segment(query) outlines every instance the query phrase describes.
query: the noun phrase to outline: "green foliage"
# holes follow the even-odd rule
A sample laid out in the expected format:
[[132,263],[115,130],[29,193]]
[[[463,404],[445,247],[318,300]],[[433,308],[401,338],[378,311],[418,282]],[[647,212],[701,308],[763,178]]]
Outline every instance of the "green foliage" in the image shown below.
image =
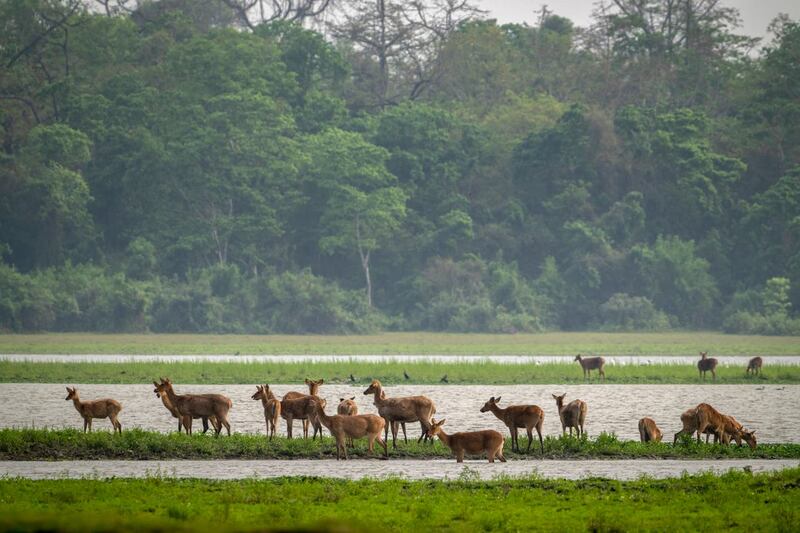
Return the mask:
[[607,329],[625,331],[648,330],[656,331],[669,329],[670,325],[667,316],[655,308],[651,301],[646,298],[638,296],[630,296],[624,293],[616,293],[609,300],[601,305],[602,328]]

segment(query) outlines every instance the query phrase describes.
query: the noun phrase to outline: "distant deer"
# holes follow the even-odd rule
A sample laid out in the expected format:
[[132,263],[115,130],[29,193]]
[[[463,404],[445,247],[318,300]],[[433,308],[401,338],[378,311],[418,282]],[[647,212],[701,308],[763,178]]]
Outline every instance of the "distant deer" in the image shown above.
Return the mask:
[[419,421],[424,430],[418,441],[427,440],[431,420],[436,411],[434,404],[430,399],[424,396],[418,396],[391,398],[386,397],[383,393],[382,386],[379,380],[373,380],[370,386],[364,391],[364,395],[374,394],[374,404],[377,408],[380,416],[386,420],[385,433],[384,439],[388,441],[388,431],[391,426],[393,439],[393,448],[396,448],[397,422],[403,423]]
[[683,427],[680,431],[674,435],[673,443],[677,442],[678,437],[683,434],[687,434],[691,435],[697,431],[697,442],[701,443],[701,434],[708,428],[718,434],[721,441],[727,445],[729,442],[729,437],[726,433],[724,416],[707,403],[702,403],[697,406],[684,412],[680,417]]
[[603,357],[591,357],[583,358],[581,354],[578,354],[574,360],[579,362],[583,370],[584,379],[589,379],[591,376],[591,370],[598,370],[603,382],[605,379],[604,367],[605,361]]
[[[337,414],[342,415],[354,416],[358,414],[358,409],[357,405],[355,401],[355,396],[348,399],[344,398],[340,398],[339,401],[340,402],[337,407]],[[353,446],[353,439],[348,437],[347,441],[347,445],[351,447]]]
[[715,371],[718,361],[716,358],[707,358],[707,352],[700,352],[701,359],[698,361],[697,366],[700,374],[703,380],[705,380],[705,373],[709,370],[712,374],[712,380],[715,381],[716,377]]
[[543,447],[542,428],[544,417],[544,412],[539,406],[533,405],[521,405],[509,406],[503,409],[497,406],[502,397],[491,397],[479,411],[484,412],[490,411],[508,427],[512,438],[512,451],[521,451],[518,442],[518,428],[526,428],[528,439],[528,445],[526,453],[530,451],[532,439],[532,431],[535,427],[539,437],[541,454],[543,454]]
[[[157,397],[161,399],[163,404],[172,415],[172,416],[178,420],[178,432],[180,433],[183,428],[183,424],[182,417],[174,406],[170,401],[167,395],[159,392],[159,386],[157,382],[153,381],[155,388],[153,392],[155,393]],[[218,424],[215,417],[211,416],[212,417],[194,417],[195,419],[202,418],[203,428],[204,435],[208,431],[209,419],[215,431],[218,426]]]
[[230,425],[228,421],[228,413],[233,404],[229,397],[219,394],[187,394],[179,395],[175,393],[172,383],[168,378],[161,378],[161,383],[155,385],[159,393],[166,394],[183,419],[183,425],[189,435],[192,435],[192,419],[200,417],[215,417],[217,423],[215,427],[215,435],[219,436],[223,425],[226,429],[228,436],[230,436]]
[[[295,391],[288,392],[283,396],[283,400],[290,400],[301,398],[305,396],[309,396],[320,397],[318,396],[320,386],[324,383],[324,379],[312,380],[305,378],[304,382],[309,387],[309,393],[307,394]],[[309,423],[314,429],[312,439],[313,441],[319,432],[320,437],[322,437],[322,427],[315,414],[312,413],[302,418],[304,438],[307,438],[309,426]]]
[[755,375],[760,374],[762,369],[763,361],[762,357],[757,356],[750,359],[747,366],[746,373],[748,374],[752,372],[754,376]]
[[[725,423],[725,432],[729,437],[729,443],[731,438],[736,441],[738,446],[742,446],[742,439],[746,442],[751,449],[755,449],[757,445],[757,440],[755,436],[755,431],[747,431],[733,416],[727,415],[723,415]],[[706,443],[708,443],[711,435],[713,435],[715,444],[720,441],[720,435],[710,427],[703,432],[706,434]]]
[[456,458],[457,463],[462,463],[464,458],[465,454],[476,455],[485,452],[491,464],[496,458],[503,462],[507,462],[503,455],[504,438],[500,433],[494,430],[486,430],[454,433],[449,435],[444,432],[441,427],[446,420],[436,421],[431,418],[431,424],[426,433],[430,437],[438,436],[442,443],[450,449]]
[[343,458],[348,459],[345,443],[346,439],[368,438],[368,450],[371,455],[374,451],[374,444],[376,440],[384,449],[384,457],[388,458],[388,445],[380,436],[385,426],[385,420],[381,417],[373,414],[357,415],[336,415],[328,416],[324,411],[323,400],[312,398],[312,403],[316,416],[320,421],[331,433],[336,440],[337,452],[337,460]]
[[293,421],[296,419],[304,421],[303,428],[303,438],[308,439],[308,424],[304,422],[311,418],[319,424],[314,407],[314,402],[317,401],[321,402],[323,408],[327,405],[327,401],[318,397],[310,395],[301,395],[300,397],[292,398],[284,398],[281,402],[281,409],[280,416],[286,421],[287,429],[287,436],[290,440],[293,436]]
[[281,403],[270,390],[269,385],[265,384],[263,386],[257,385],[257,391],[250,397],[254,400],[261,400],[263,406],[266,425],[266,431],[270,442],[275,434],[277,425],[281,412]]
[[653,419],[646,417],[641,419],[640,418],[638,425],[641,442],[661,442],[663,435],[662,431],[657,426]]
[[101,399],[83,402],[80,400],[77,388],[66,387],[68,394],[65,400],[67,401],[72,400],[74,406],[84,420],[84,432],[91,431],[93,418],[109,418],[113,426],[114,432],[122,433],[122,427],[117,417],[122,408],[121,404],[117,401],[113,399]]
[[564,406],[563,402],[566,395],[566,393],[559,396],[554,394],[552,395],[556,402],[562,426],[563,435],[566,435],[566,428],[569,427],[570,436],[572,436],[572,431],[575,427],[578,438],[585,434],[584,424],[588,408],[584,401],[577,399]]

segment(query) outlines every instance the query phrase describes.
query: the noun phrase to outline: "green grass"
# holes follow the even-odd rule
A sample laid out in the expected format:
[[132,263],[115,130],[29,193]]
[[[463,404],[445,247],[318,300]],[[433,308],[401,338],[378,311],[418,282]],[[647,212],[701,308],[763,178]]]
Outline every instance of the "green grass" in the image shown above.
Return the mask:
[[488,334],[459,334],[415,332],[355,336],[285,335],[260,336],[256,335],[130,334],[63,333],[59,334],[0,335],[0,353],[87,354],[271,354],[335,354],[342,355],[385,354],[566,355],[588,353],[623,355],[695,355],[700,351],[707,351],[712,355],[800,355],[800,337],[729,335],[713,332],[626,333],[569,332],[506,335]]
[[[177,382],[197,384],[302,383],[307,376],[323,376],[328,383],[349,383],[351,373],[358,384],[368,384],[371,379],[379,379],[385,384],[413,383],[422,384],[437,384],[446,373],[449,384],[576,384],[585,382],[579,365],[559,363],[536,365],[508,365],[493,363],[366,363],[354,362],[332,363],[215,363],[193,362],[167,363],[41,363],[0,361],[0,382],[73,383],[149,383],[158,376],[168,376]],[[702,383],[694,365],[623,365],[615,366],[608,364],[606,368],[606,384],[667,384]],[[763,375],[750,377],[739,367],[718,367],[716,384],[800,384],[800,365],[765,365]],[[595,371],[590,382],[599,382]],[[404,370],[410,375],[410,381],[403,377]],[[706,382],[711,383],[710,373]]]
[[[276,437],[270,442],[264,435],[236,434],[217,438],[199,433],[189,436],[183,434],[128,430],[117,436],[105,431],[86,433],[73,429],[2,429],[0,433],[0,460],[67,460],[120,459],[153,460],[158,459],[264,459],[335,458],[335,445],[330,436],[320,440]],[[745,446],[725,446],[700,443],[685,437],[674,446],[670,443],[645,443],[619,440],[614,434],[602,434],[594,439],[581,439],[566,437],[546,437],[544,443],[544,457],[550,459],[581,458],[608,458],[621,459],[644,458],[689,458],[693,459],[732,458],[785,459],[800,458],[800,444],[763,444],[752,450]],[[399,443],[397,451],[390,448],[390,458],[430,459],[451,457],[450,451],[437,440],[434,445],[413,442]],[[510,459],[518,458],[537,459],[542,457],[535,441],[530,454],[510,452],[510,440],[506,440],[505,455]],[[362,439],[350,453],[355,457],[367,456],[366,441]],[[521,437],[521,446],[527,447],[526,437]]]
[[773,473],[755,475],[744,472],[731,472],[721,475],[704,474],[661,480],[644,478],[625,482],[596,478],[575,481],[542,479],[537,477],[470,480],[469,471],[458,481],[412,481],[400,479],[351,481],[328,479],[289,478],[233,481],[181,480],[162,478],[95,480],[0,480],[0,529],[19,531],[51,530],[72,531],[100,530],[109,531],[253,531],[299,529],[322,531],[528,531],[532,530],[593,531],[651,530],[668,531],[724,530],[795,531],[800,527],[800,469],[788,469]]

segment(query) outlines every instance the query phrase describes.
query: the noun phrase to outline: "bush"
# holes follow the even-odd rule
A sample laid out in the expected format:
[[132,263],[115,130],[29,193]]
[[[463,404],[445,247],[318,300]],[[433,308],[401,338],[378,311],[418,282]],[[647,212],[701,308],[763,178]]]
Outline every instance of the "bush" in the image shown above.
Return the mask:
[[636,296],[630,296],[625,293],[616,293],[600,306],[602,322],[601,328],[622,331],[647,330],[653,331],[666,330],[670,328],[669,320],[666,314],[656,309],[650,300],[644,297]]
[[727,333],[749,334],[772,335],[800,335],[800,319],[788,317],[785,313],[775,313],[768,315],[743,311],[737,311],[726,318],[723,323],[723,330]]

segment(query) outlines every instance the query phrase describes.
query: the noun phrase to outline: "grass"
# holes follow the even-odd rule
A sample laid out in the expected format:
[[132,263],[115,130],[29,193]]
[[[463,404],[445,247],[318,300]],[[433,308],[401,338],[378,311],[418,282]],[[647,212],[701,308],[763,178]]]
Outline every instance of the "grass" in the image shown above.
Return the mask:
[[0,335],[0,353],[83,354],[271,354],[325,354],[348,355],[376,354],[531,355],[573,355],[577,353],[591,353],[617,355],[695,355],[700,351],[708,351],[712,355],[800,355],[800,337],[730,335],[713,332],[623,333],[569,332],[506,335],[490,334],[459,334],[418,332],[388,333],[353,336],[287,335],[112,334],[77,333]]
[[[323,376],[328,383],[349,383],[352,374],[357,384],[368,384],[371,379],[379,379],[385,384],[413,383],[420,384],[438,384],[445,374],[450,384],[576,384],[585,383],[579,363],[566,364],[516,365],[485,362],[475,363],[364,363],[355,361],[338,363],[220,363],[191,362],[165,363],[150,362],[98,363],[77,362],[73,363],[46,362],[42,363],[0,361],[0,382],[11,383],[33,382],[40,383],[132,383],[149,383],[158,376],[168,376],[177,382],[197,384],[302,383],[307,376]],[[606,365],[606,384],[663,384],[702,383],[694,365],[610,365]],[[759,376],[746,375],[743,368],[722,366],[718,367],[716,384],[800,384],[800,365],[765,365],[763,374]],[[590,382],[599,382],[595,371]],[[407,381],[404,377],[404,370],[411,377]],[[710,374],[706,382],[712,384]]]
[[[117,435],[104,431],[86,433],[73,429],[1,429],[0,434],[0,460],[68,460],[123,459],[146,460],[169,459],[335,459],[335,443],[329,436],[320,441],[277,437],[270,441],[263,435],[237,434],[216,438],[198,433],[191,436],[175,433],[162,433],[132,429]],[[747,458],[752,459],[800,459],[800,444],[763,444],[752,450],[745,446],[725,446],[701,443],[685,438],[674,445],[667,443],[645,443],[619,440],[615,435],[603,433],[594,439],[563,437],[546,437],[544,441],[544,459],[591,458],[630,459],[640,458],[695,459]],[[398,443],[398,450],[389,449],[390,458],[423,459],[452,457],[450,451],[437,440],[434,444],[418,444],[413,440],[408,443]],[[530,454],[511,452],[509,439],[504,452],[508,459],[541,459],[538,443],[534,442]],[[354,457],[367,457],[366,441],[362,439],[350,453]],[[526,436],[519,439],[522,447],[527,447]]]
[[765,474],[730,472],[722,475],[704,474],[661,480],[644,478],[630,482],[593,478],[576,481],[543,479],[535,477],[471,480],[468,469],[458,481],[412,481],[401,479],[351,481],[328,479],[289,478],[233,481],[180,480],[163,478],[92,480],[0,480],[0,530],[28,531],[49,530],[72,531],[254,531],[298,529],[320,531],[441,531],[526,531],[537,529],[572,531],[657,530],[661,531],[722,530],[796,531],[800,526],[800,468]]

